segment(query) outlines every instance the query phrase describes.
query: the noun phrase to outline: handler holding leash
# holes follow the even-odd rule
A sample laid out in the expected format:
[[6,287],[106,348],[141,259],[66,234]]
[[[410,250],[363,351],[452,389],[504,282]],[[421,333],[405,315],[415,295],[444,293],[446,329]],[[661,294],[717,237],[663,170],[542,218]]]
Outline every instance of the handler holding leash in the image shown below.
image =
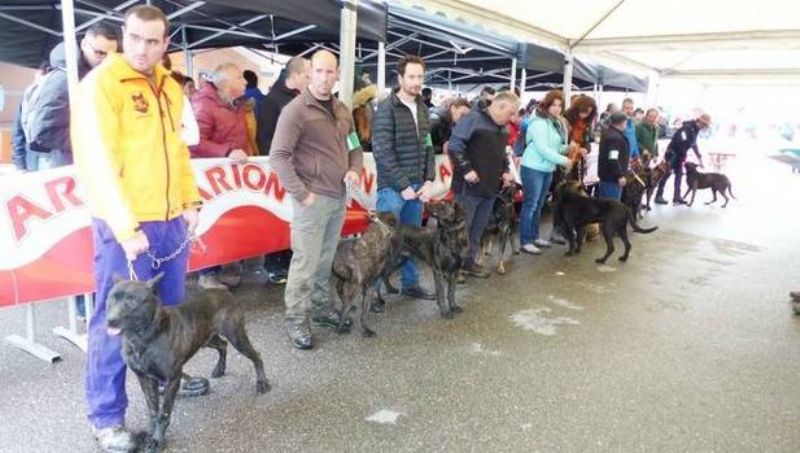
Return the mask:
[[[162,272],[164,276],[158,285],[158,292],[164,304],[175,305],[183,301],[190,237],[197,224],[200,199],[190,163],[189,151],[181,136],[181,117],[184,97],[181,87],[159,63],[169,43],[169,21],[159,8],[142,5],[127,10],[123,32],[123,55],[112,54],[81,82],[72,115],[72,141],[76,166],[91,208],[95,258],[94,275],[97,293],[97,307],[88,329],[87,373],[85,385],[89,419],[101,448],[106,451],[127,451],[135,448],[134,439],[124,426],[128,400],[125,391],[126,366],[121,355],[121,337],[108,336],[106,322],[106,299],[117,275],[149,279]],[[209,384],[205,379],[184,384],[184,389],[191,386],[203,393]]]

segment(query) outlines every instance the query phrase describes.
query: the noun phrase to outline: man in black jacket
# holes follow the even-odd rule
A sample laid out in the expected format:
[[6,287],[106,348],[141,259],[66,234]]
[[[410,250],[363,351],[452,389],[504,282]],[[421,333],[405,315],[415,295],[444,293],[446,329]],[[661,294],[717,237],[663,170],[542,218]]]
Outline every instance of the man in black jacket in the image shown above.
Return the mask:
[[[28,149],[41,153],[35,169],[39,170],[72,164],[72,151],[70,141],[70,110],[66,66],[65,43],[61,42],[53,48],[50,54],[50,65],[52,69],[42,81],[36,101],[29,106],[30,112],[21,119],[25,132]],[[115,26],[102,22],[90,26],[81,42],[78,57],[78,75],[80,80],[93,68],[99,65],[109,53],[118,52],[119,32]]]
[[491,215],[495,200],[502,184],[508,184],[512,179],[506,147],[508,139],[506,127],[519,108],[520,100],[512,91],[503,91],[497,95],[489,106],[471,110],[454,128],[448,146],[451,159],[455,167],[452,184],[458,195],[458,201],[463,204],[467,215],[466,222],[469,234],[468,262],[464,269],[468,275],[486,279],[490,274],[477,264],[481,237]]
[[258,109],[259,114],[257,120],[258,147],[264,155],[268,156],[279,115],[284,107],[309,85],[309,72],[310,64],[309,60],[301,57],[294,57],[288,61],[283,76],[277,80],[262,101]]
[[[424,62],[417,56],[409,55],[399,60],[397,69],[399,86],[391,95],[380,103],[373,119],[372,130],[372,144],[374,157],[376,162],[378,191],[377,208],[378,212],[392,212],[403,224],[421,226],[424,202],[430,199],[432,184],[435,178],[435,164],[428,117],[428,109],[423,102],[421,91],[424,74]],[[421,289],[415,262],[409,259],[403,265],[401,283],[403,294],[410,297],[434,300],[434,294]]]
[[471,107],[470,103],[464,98],[458,97],[445,102],[442,106],[431,109],[430,114],[430,118],[432,142],[435,154],[447,154],[446,144],[450,137],[453,128],[460,119],[470,111]]
[[600,140],[598,157],[599,197],[621,200],[622,189],[626,183],[625,175],[627,171],[630,158],[629,142],[624,134],[627,126],[627,115],[622,112],[616,112],[610,115],[610,123],[608,128],[604,130]]
[[[665,159],[669,164],[669,168],[675,175],[673,199],[673,204],[685,204],[685,201],[680,197],[683,172],[683,166],[686,160],[690,148],[692,150],[702,166],[702,158],[697,145],[697,139],[700,131],[707,129],[710,125],[711,121],[711,117],[707,114],[703,114],[695,120],[684,122],[682,126],[674,134],[669,144],[665,155]],[[655,202],[659,204],[667,204],[667,202],[663,197],[664,188],[669,175],[666,175],[660,180]]]
[[[258,110],[257,123],[258,147],[263,155],[268,155],[270,150],[278,119],[283,108],[306,88],[309,83],[310,60],[302,57],[294,57],[288,61],[284,71],[261,102]],[[281,284],[286,283],[289,266],[292,256],[292,250],[286,250],[264,256],[264,267],[268,274],[269,281],[274,284]]]

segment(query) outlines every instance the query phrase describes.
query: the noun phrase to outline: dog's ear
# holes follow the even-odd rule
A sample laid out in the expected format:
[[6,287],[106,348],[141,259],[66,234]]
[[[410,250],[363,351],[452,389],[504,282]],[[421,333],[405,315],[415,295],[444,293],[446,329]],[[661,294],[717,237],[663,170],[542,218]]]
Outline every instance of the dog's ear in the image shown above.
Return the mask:
[[164,272],[161,272],[154,277],[146,282],[147,287],[151,289],[152,289],[162,280],[164,276]]

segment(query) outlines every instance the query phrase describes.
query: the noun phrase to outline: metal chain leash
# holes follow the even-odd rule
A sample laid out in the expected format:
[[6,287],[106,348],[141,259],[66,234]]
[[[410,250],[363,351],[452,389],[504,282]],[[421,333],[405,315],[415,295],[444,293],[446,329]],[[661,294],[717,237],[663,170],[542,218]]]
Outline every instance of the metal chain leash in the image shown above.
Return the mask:
[[186,239],[177,247],[175,251],[168,255],[163,257],[158,257],[149,249],[145,252],[148,257],[152,260],[152,268],[156,270],[160,269],[162,265],[177,258],[186,248],[196,240],[196,238],[193,234],[191,235],[187,235]]

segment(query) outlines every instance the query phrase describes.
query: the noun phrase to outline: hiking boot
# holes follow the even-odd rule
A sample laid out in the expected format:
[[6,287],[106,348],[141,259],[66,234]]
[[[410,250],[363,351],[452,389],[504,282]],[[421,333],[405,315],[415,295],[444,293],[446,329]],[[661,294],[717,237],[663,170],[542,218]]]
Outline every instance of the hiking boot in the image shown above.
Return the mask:
[[664,198],[659,196],[653,201],[657,204],[663,205],[667,205],[669,203]]
[[123,425],[115,425],[115,426],[99,429],[92,427],[93,434],[103,452],[128,452],[133,451],[136,447],[136,443],[132,434],[125,429]]
[[285,323],[286,332],[291,344],[296,348],[301,350],[310,349],[313,347],[312,339],[310,330],[310,326],[307,320],[286,320]]
[[490,272],[478,265],[474,264],[465,268],[464,267],[464,271],[467,275],[478,278],[487,278],[490,276]]
[[[332,329],[339,329],[341,322],[341,316],[339,312],[333,309],[327,308],[319,309],[312,315],[311,326]],[[339,333],[349,333],[352,326],[352,319],[348,316],[345,320],[344,327]]]
[[281,285],[286,284],[288,277],[288,272],[282,270],[280,271],[268,272],[268,278],[269,282],[275,285]]
[[541,255],[543,253],[542,252],[539,248],[532,244],[525,244],[521,246],[521,251],[522,251],[529,254],[537,255]]
[[425,291],[418,285],[402,289],[401,294],[408,297],[416,299],[429,300],[436,300],[436,297],[434,293]]
[[549,248],[553,245],[550,241],[543,239],[537,239],[534,241],[534,245],[539,248]]
[[681,199],[674,199],[673,202],[674,205],[686,205],[687,203],[685,200]]
[[216,274],[203,274],[198,278],[198,283],[201,288],[208,289],[229,289],[226,285],[219,281]]

